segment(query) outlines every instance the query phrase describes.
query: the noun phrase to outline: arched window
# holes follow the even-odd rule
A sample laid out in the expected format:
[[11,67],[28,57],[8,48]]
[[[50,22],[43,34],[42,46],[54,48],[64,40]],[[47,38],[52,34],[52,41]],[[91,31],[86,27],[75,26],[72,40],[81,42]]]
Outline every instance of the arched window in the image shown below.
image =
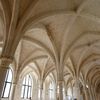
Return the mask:
[[22,89],[21,94],[21,98],[28,99],[32,98],[32,79],[30,75],[29,74],[25,76],[23,80]]
[[7,72],[4,85],[2,96],[4,98],[8,98],[10,94],[11,87],[12,83],[12,70],[10,69],[8,69]]

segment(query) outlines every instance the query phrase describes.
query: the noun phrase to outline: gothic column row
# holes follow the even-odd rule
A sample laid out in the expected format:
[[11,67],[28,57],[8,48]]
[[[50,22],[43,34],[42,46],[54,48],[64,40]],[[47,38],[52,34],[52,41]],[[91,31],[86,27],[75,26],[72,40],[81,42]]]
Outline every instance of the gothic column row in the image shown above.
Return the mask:
[[[57,86],[56,89],[54,90],[55,92],[54,93],[55,93],[55,96],[57,96],[57,97],[55,97],[55,100],[57,98],[57,100],[63,100],[63,85],[64,85],[64,82],[63,81],[58,81],[58,84]],[[43,99],[43,92],[44,92],[44,88],[43,88],[43,85],[39,85],[39,88],[38,88],[39,90],[38,90],[38,94],[39,94],[39,100],[45,100]],[[47,92],[46,90],[45,92]],[[56,90],[56,91],[55,90]],[[49,95],[48,96],[49,96]],[[47,97],[46,97],[47,98]],[[48,97],[49,98],[49,97]]]
[[[3,58],[1,59],[0,60],[1,60],[0,69],[0,95],[1,97],[3,88],[6,75],[7,71],[9,68],[9,64],[11,64],[12,60],[11,59]],[[59,78],[58,76],[57,87],[57,92],[56,90],[57,94],[57,100],[63,100],[63,91],[64,83],[63,78]],[[85,96],[86,100],[90,99],[91,97],[91,100],[95,100],[94,90],[92,85],[89,85],[89,89],[87,91],[86,87],[84,88],[85,92]],[[43,100],[42,96],[43,98],[43,82],[40,82],[39,87],[39,98],[40,96],[39,100]],[[15,90],[17,83],[15,82],[13,82],[12,99],[13,100],[13,96],[15,92]],[[78,84],[76,81],[76,90],[74,91],[78,90],[76,91],[79,92],[79,87],[77,85]],[[86,95],[88,94],[89,91],[90,96]],[[80,97],[78,96],[77,96],[78,98]]]

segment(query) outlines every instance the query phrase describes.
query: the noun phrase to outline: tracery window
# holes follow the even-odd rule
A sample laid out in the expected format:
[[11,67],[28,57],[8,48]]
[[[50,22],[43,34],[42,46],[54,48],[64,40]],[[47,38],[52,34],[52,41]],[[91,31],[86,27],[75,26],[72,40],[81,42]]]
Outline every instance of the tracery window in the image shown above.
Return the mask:
[[10,69],[8,69],[7,72],[4,85],[2,96],[4,98],[8,98],[10,94],[12,82],[12,70]]
[[30,74],[29,74],[25,76],[23,80],[21,94],[21,98],[28,99],[32,98],[32,79]]

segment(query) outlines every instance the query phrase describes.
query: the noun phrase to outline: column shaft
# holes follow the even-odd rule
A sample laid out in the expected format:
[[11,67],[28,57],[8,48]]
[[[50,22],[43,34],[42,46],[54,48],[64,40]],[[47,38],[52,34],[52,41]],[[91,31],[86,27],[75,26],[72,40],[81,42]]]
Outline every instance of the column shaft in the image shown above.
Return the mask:
[[11,100],[14,100],[15,92],[16,87],[17,83],[13,83],[12,93],[11,91],[12,94],[11,97]]
[[41,100],[43,99],[43,83],[44,82],[40,81],[39,86],[39,91],[38,89],[39,98],[38,96],[39,100]]
[[58,91],[57,100],[63,100],[63,81],[58,81]]

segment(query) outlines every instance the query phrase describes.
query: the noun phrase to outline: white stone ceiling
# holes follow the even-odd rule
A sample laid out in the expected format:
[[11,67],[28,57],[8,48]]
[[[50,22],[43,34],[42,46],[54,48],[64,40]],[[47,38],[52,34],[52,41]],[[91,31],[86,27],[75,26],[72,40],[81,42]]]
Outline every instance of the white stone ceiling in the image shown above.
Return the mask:
[[[84,80],[87,81],[87,79],[92,80],[92,75],[96,76],[94,77],[100,76],[100,70],[96,69],[95,67],[100,65],[99,60],[100,50],[100,0],[7,0],[0,0],[0,35],[1,47],[3,48],[1,56],[3,57],[7,57],[12,59],[14,58],[15,59],[18,70],[22,70],[23,68],[31,63],[36,63],[40,70],[42,74],[42,76],[46,78],[46,77],[50,72],[55,73],[55,69],[58,74],[64,73],[66,78],[67,75],[68,76],[65,80],[71,79],[69,80],[79,77],[81,72],[84,76]],[[91,76],[91,73],[90,73],[93,68],[97,73],[97,75],[94,71]],[[92,82],[95,83],[94,79]],[[97,80],[99,80],[98,77]]]

